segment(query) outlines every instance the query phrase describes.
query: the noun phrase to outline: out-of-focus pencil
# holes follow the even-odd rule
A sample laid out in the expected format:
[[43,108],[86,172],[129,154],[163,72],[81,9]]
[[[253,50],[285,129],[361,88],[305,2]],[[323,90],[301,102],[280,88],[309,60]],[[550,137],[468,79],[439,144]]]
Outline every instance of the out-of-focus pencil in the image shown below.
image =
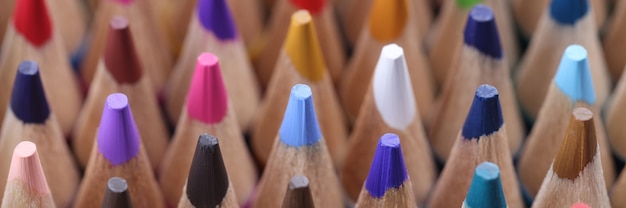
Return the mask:
[[286,192],[285,188],[293,175],[300,174],[306,175],[311,182],[310,187],[314,204],[319,207],[342,207],[342,190],[333,165],[323,134],[320,130],[312,96],[312,90],[306,85],[298,84],[293,87],[281,127],[274,142],[274,146],[267,163],[262,178],[257,187],[257,192],[254,207],[262,208],[267,207],[279,207],[283,202]]
[[50,110],[38,66],[34,61],[23,61],[18,68],[10,103],[4,118],[0,135],[0,187],[4,187],[7,176],[11,174],[9,167],[12,150],[22,141],[30,141],[38,145],[39,153],[42,157],[43,169],[51,186],[51,193],[58,207],[67,207],[71,204],[79,184],[79,172],[59,126],[55,112]]
[[366,178],[371,162],[374,157],[379,135],[386,133],[393,133],[399,136],[404,148],[410,150],[403,152],[416,201],[419,205],[424,202],[436,178],[436,172],[430,150],[419,115],[419,107],[415,101],[408,69],[403,49],[393,43],[383,48],[360,113],[349,139],[348,152],[341,174],[343,185],[348,195],[352,200],[356,200]]
[[117,177],[113,177],[108,180],[107,185],[105,192],[102,208],[132,208],[132,205],[127,182],[122,178]]
[[602,172],[602,167],[600,149],[597,143],[593,117],[593,113],[589,109],[583,108],[575,108],[572,113],[570,121],[559,149],[547,173],[535,200],[533,202],[532,207],[566,207],[579,201],[584,201],[594,207],[611,207],[608,196],[607,191]]
[[137,121],[138,128],[145,141],[146,151],[153,168],[157,168],[161,161],[169,140],[169,136],[157,102],[156,94],[153,89],[146,71],[138,58],[128,20],[120,16],[116,16],[111,19],[109,33],[107,37],[107,44],[100,60],[97,71],[85,102],[73,131],[73,149],[81,166],[86,167],[94,142],[94,136],[100,123],[101,115],[107,96],[112,93],[122,92],[129,97],[129,102],[134,106],[142,106],[133,112],[134,117]]
[[168,149],[160,166],[159,182],[167,200],[170,205],[175,205],[180,198],[182,188],[185,184],[185,179],[189,172],[189,168],[193,161],[193,150],[197,135],[207,132],[221,139],[220,145],[224,155],[224,162],[230,174],[234,189],[240,204],[244,204],[249,197],[257,181],[258,177],[252,157],[247,149],[241,130],[238,125],[233,106],[225,87],[217,57],[213,54],[203,53],[197,59],[197,63],[186,102],[174,135],[173,140]]
[[75,201],[73,205],[76,208],[102,206],[105,194],[102,190],[106,188],[108,179],[114,176],[120,177],[126,179],[129,189],[130,196],[132,200],[133,207],[145,207],[160,208],[165,207],[165,200],[158,186],[131,111],[127,97],[119,92],[108,96],[103,110],[101,122],[97,133],[90,158]]
[[586,48],[588,52],[591,74],[595,88],[597,100],[597,105],[602,107],[610,91],[611,81],[608,74],[597,32],[588,0],[553,0],[549,7],[545,12],[529,45],[520,63],[516,77],[517,95],[524,113],[532,120],[536,119],[549,88],[552,79],[556,73],[562,52],[569,44],[579,44]]
[[43,208],[52,208],[56,207],[54,203],[52,195],[46,180],[42,166],[39,159],[36,146],[34,143],[27,141],[22,141],[14,149],[10,166],[10,170],[5,188],[1,207],[3,208],[26,207],[24,206]]
[[501,171],[502,185],[504,193],[508,202],[508,206],[520,208],[525,207],[522,198],[508,145],[508,141],[506,131],[506,124],[503,119],[501,109],[498,90],[492,86],[488,85],[480,85],[476,91],[475,96],[465,122],[461,129],[450,155],[440,176],[430,196],[428,203],[428,207],[453,207],[463,203],[470,187],[475,167],[481,163],[487,161],[498,165]]
[[[556,0],[511,0],[510,2],[513,14],[522,34],[527,37],[534,36],[535,31],[539,30],[538,28],[541,23],[540,23],[542,15],[547,11],[545,10],[550,10],[550,2],[554,2]],[[596,28],[591,28],[589,29],[600,29],[605,21],[607,14],[607,0],[588,0],[592,4],[591,6],[593,10]],[[594,30],[594,33],[598,31]]]
[[296,175],[290,179],[285,196],[282,206],[282,208],[313,208],[315,207],[309,185],[309,181],[307,177],[303,175]]
[[189,24],[189,30],[186,37],[181,54],[173,72],[164,89],[166,100],[166,108],[170,121],[175,124],[179,119],[189,87],[198,55],[204,52],[210,52],[221,58],[220,64],[222,68],[227,91],[231,98],[237,118],[242,129],[247,130],[260,101],[261,92],[251,64],[248,58],[244,44],[236,29],[226,0],[199,0],[194,13]]
[[474,175],[464,202],[463,203],[462,208],[479,208],[483,207],[494,208],[506,208],[508,207],[505,195],[502,187],[502,183],[500,177],[500,169],[496,164],[489,162],[481,162],[475,169]]
[[611,77],[614,82],[618,81],[620,79],[623,70],[626,65],[626,1],[616,1],[614,10],[610,24],[607,25],[605,35],[603,39],[603,46],[604,54]]
[[25,60],[31,60],[37,62],[42,68],[40,72],[45,91],[49,98],[51,109],[56,113],[63,135],[68,135],[78,115],[79,110],[82,104],[82,97],[77,80],[70,66],[59,31],[50,18],[45,0],[17,0],[12,18],[7,28],[0,54],[0,118],[4,118],[4,114],[8,104],[19,64]]
[[591,208],[590,206],[582,202],[579,202],[573,205],[572,206],[571,208]]

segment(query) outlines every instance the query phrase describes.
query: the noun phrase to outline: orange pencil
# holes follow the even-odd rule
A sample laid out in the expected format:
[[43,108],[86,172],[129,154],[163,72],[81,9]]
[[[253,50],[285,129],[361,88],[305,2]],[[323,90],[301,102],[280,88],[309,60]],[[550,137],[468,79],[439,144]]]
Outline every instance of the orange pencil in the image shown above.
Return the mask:
[[120,16],[114,16],[110,22],[110,29],[107,38],[107,45],[94,80],[91,86],[83,108],[80,114],[73,132],[73,149],[81,166],[86,167],[100,120],[102,109],[107,96],[112,93],[122,92],[129,96],[129,102],[134,106],[142,106],[133,112],[141,135],[146,139],[146,150],[153,168],[157,168],[167,147],[169,137],[165,123],[161,115],[157,101],[156,95],[140,61],[136,53],[128,20]]
[[608,69],[611,75],[613,81],[617,82],[620,78],[623,70],[626,65],[626,50],[623,48],[626,48],[626,1],[617,1],[615,4],[614,13],[612,16],[610,23],[606,27],[606,32],[603,41],[603,46],[605,58],[607,63]]
[[68,135],[78,115],[79,110],[82,104],[82,97],[77,80],[72,70],[58,30],[50,19],[45,0],[17,0],[11,22],[8,26],[3,42],[0,58],[0,118],[4,118],[18,66],[23,60],[31,60],[36,62],[42,67],[41,76],[45,91],[50,100],[50,106],[57,116],[63,135]]
[[159,168],[159,182],[169,205],[175,205],[181,197],[181,192],[193,160],[193,150],[197,135],[207,132],[221,139],[220,144],[224,157],[224,162],[229,173],[239,204],[243,205],[248,199],[257,181],[258,177],[252,157],[248,151],[241,130],[238,125],[233,106],[229,95],[226,91],[217,57],[213,54],[203,53],[197,59],[196,67],[186,101],[172,141]]
[[52,208],[56,207],[53,200],[52,195],[47,183],[42,166],[39,159],[36,145],[31,142],[25,141],[19,143],[14,150],[10,165],[10,172],[8,176],[8,181],[4,189],[4,193],[2,203],[0,207],[5,208],[23,207],[27,205],[31,207],[46,208]]
[[107,180],[114,176],[124,178],[128,184],[130,196],[132,200],[133,207],[143,207],[160,208],[165,207],[165,200],[158,186],[136,125],[129,105],[128,98],[123,94],[118,93],[108,95],[104,108],[100,125],[97,133],[90,158],[75,201],[73,207],[77,208],[102,206],[105,194],[103,191],[107,185]]
[[257,73],[263,87],[268,86],[277,66],[281,64],[279,61],[283,44],[288,40],[288,32],[291,28],[289,24],[290,17],[298,10],[307,10],[315,23],[315,33],[321,41],[320,46],[324,60],[326,61],[328,72],[334,83],[338,83],[339,79],[343,73],[346,59],[345,51],[338,28],[336,24],[333,5],[331,0],[278,0],[272,10],[267,29],[261,38],[258,49],[252,48],[251,55],[256,67]]
[[211,52],[220,58],[227,92],[231,97],[240,126],[243,130],[247,130],[260,101],[260,90],[250,62],[247,56],[244,44],[235,27],[226,0],[199,0],[189,24],[189,30],[179,59],[171,76],[164,89],[166,100],[165,106],[170,120],[175,124],[179,119],[192,76],[197,56],[204,52]]
[[[545,11],[550,9],[550,3],[556,0],[512,0],[510,1],[513,14],[520,29],[522,34],[526,37],[534,36],[535,31],[537,31],[540,24],[541,18]],[[593,10],[596,28],[594,29],[600,29],[605,21],[607,14],[607,0],[588,0],[591,4]]]
[[297,174],[306,175],[311,182],[310,187],[314,204],[319,207],[342,207],[342,190],[331,160],[325,141],[316,117],[312,91],[307,85],[299,84],[293,86],[280,129],[274,141],[274,145],[262,177],[256,189],[257,194],[253,207],[259,208],[272,207],[279,207],[283,202],[286,192],[285,188],[289,182],[290,177]]
[[39,152],[42,157],[43,169],[51,186],[51,193],[58,207],[68,207],[72,202],[79,185],[79,172],[64,138],[57,120],[56,113],[49,106],[37,63],[30,61],[24,61],[19,66],[12,93],[10,105],[4,117],[0,134],[0,187],[4,187],[7,175],[11,175],[9,167],[12,150],[22,141],[30,141],[38,145]]
[[340,169],[343,159],[347,135],[346,122],[335,93],[330,75],[327,71],[326,62],[320,49],[320,40],[316,35],[314,18],[305,10],[299,10],[292,15],[290,29],[275,70],[266,92],[265,99],[257,113],[252,135],[252,149],[258,161],[264,166],[272,149],[273,142],[281,124],[280,118],[275,116],[284,114],[290,87],[299,83],[309,85],[317,98],[314,103],[320,123],[320,127],[325,137],[335,167]]
[[358,118],[349,139],[348,152],[341,174],[343,185],[350,199],[356,200],[365,180],[373,158],[375,154],[376,146],[379,136],[385,133],[393,133],[399,136],[405,150],[411,150],[403,152],[412,186],[414,197],[418,204],[423,204],[436,178],[436,171],[420,117],[419,110],[420,106],[416,104],[412,86],[403,49],[393,43],[383,47],[370,85]]
[[417,27],[416,14],[412,5],[413,1],[403,0],[374,0],[366,23],[361,31],[358,41],[355,46],[353,56],[347,66],[339,87],[339,93],[341,101],[348,116],[348,120],[353,123],[359,113],[359,110],[362,104],[375,68],[377,58],[382,47],[388,44],[393,43],[397,44],[405,50],[410,77],[418,106],[423,119],[429,110],[434,97],[434,87],[428,62],[423,53],[421,43],[421,38]]

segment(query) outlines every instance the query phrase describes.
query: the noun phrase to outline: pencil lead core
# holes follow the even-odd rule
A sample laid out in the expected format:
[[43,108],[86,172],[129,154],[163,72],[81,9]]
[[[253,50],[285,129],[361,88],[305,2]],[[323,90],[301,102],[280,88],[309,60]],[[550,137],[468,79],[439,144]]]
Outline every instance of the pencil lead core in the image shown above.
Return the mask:
[[284,47],[287,54],[297,72],[307,79],[314,82],[320,81],[324,76],[326,69],[324,58],[321,51],[320,45],[312,18],[308,11],[304,10],[298,10],[291,16],[291,24],[286,38]]
[[279,130],[280,139],[285,145],[297,147],[313,145],[319,142],[322,136],[319,126],[312,97],[312,92],[309,86],[302,84],[296,84],[292,89],[281,126]]
[[103,202],[102,207],[105,208],[131,208],[132,206],[128,190],[128,186],[127,181],[123,179],[118,177],[113,177],[108,180],[107,184],[107,188],[105,193]]
[[140,79],[142,75],[142,66],[136,52],[134,43],[127,19],[121,16],[116,16],[111,19],[109,31],[107,37],[107,43],[104,54],[104,63],[107,69],[118,83],[134,83]]
[[499,94],[497,89],[490,85],[484,84],[479,86],[477,90],[471,107],[470,108],[468,115],[462,129],[462,136],[466,139],[476,139],[482,136],[489,135],[499,130],[503,124],[503,120],[499,98]]
[[562,24],[569,25],[573,25],[585,16],[588,12],[589,8],[589,4],[588,0],[552,0],[549,8],[552,19]]
[[229,185],[229,180],[217,138],[211,135],[205,133],[199,136],[196,148],[190,169],[188,177],[186,193],[189,200],[195,207],[216,207],[221,203],[227,192]]
[[502,59],[502,49],[498,32],[493,12],[489,7],[481,4],[474,6],[471,11],[465,27],[464,36],[464,40],[465,44],[473,47],[483,54],[498,59]]
[[113,165],[120,165],[137,156],[140,146],[140,136],[131,111],[126,95],[119,93],[109,94],[106,100],[99,128],[98,127],[97,138],[99,152]]
[[574,102],[579,101],[583,101],[589,104],[594,104],[596,99],[593,82],[590,70],[590,68],[587,56],[587,52],[585,48],[579,45],[574,44],[567,47],[564,52],[561,61],[554,79],[554,81],[558,88],[569,97]]
[[366,188],[370,195],[377,198],[383,197],[388,189],[397,189],[408,179],[408,175],[401,149],[399,137],[395,134],[387,133],[382,136],[379,141],[365,185]]
[[196,67],[191,82],[187,98],[187,111],[189,116],[193,119],[209,124],[215,124],[221,122],[227,114],[228,108],[228,98],[218,59],[214,54],[208,53],[202,53],[197,59]]
[[499,167],[495,164],[490,162],[483,162],[476,167],[474,175],[466,198],[464,204],[469,208],[489,207],[500,208],[506,208],[507,204],[501,183]]
[[15,4],[13,18],[13,23],[17,32],[21,34],[32,44],[38,47],[40,47],[52,37],[52,24],[49,15],[45,0],[18,0]]
[[43,124],[48,118],[50,114],[50,109],[40,77],[38,63],[31,61],[23,61],[18,67],[11,97],[10,106],[12,111],[18,119],[25,123],[34,123]]

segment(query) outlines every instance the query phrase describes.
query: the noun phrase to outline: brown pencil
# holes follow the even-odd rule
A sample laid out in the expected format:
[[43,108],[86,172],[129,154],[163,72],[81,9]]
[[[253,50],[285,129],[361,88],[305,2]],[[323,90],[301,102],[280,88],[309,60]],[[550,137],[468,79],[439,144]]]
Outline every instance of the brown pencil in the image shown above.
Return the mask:
[[285,196],[282,206],[282,208],[313,208],[315,207],[311,193],[309,181],[307,177],[303,175],[296,175],[290,179]]
[[199,0],[189,24],[189,30],[179,59],[164,89],[164,94],[166,98],[166,109],[171,122],[176,123],[179,119],[189,87],[198,55],[204,52],[211,52],[221,59],[220,63],[227,91],[233,101],[234,109],[241,128],[247,130],[260,101],[260,90],[251,64],[247,56],[244,44],[236,29],[226,0]]
[[403,146],[407,151],[403,152],[412,186],[414,196],[418,204],[423,204],[434,182],[436,175],[434,164],[418,111],[421,106],[417,105],[413,96],[412,86],[403,49],[394,44],[389,44],[382,49],[373,77],[372,83],[369,87],[360,113],[349,139],[348,152],[341,174],[343,185],[348,195],[352,200],[356,200],[365,180],[373,158],[375,154],[376,146],[379,136],[385,133],[393,133],[399,136]]
[[160,208],[165,207],[165,200],[158,186],[131,111],[127,97],[119,92],[108,96],[105,104],[99,129],[97,133],[90,158],[75,201],[73,206],[77,208],[88,207],[96,207],[101,206],[104,200],[104,192],[108,179],[115,176],[124,178],[128,184],[130,196],[132,200],[133,207],[145,207]]
[[289,94],[290,87],[296,84],[308,84],[317,98],[314,103],[320,123],[320,127],[323,133],[335,167],[339,169],[342,165],[347,135],[345,119],[335,93],[330,75],[327,71],[326,61],[322,55],[320,40],[316,35],[314,18],[305,10],[299,10],[292,15],[290,29],[285,42],[271,80],[268,86],[264,100],[255,118],[255,124],[252,134],[252,149],[258,161],[264,166],[272,149],[273,142],[280,127],[281,123],[280,117],[275,116],[284,114]]
[[100,120],[106,98],[110,93],[122,92],[128,96],[132,106],[142,106],[136,109],[133,114],[137,121],[138,129],[146,142],[145,147],[152,167],[156,169],[161,162],[163,155],[167,147],[169,137],[165,123],[161,115],[157,101],[156,94],[153,89],[148,76],[138,58],[128,20],[120,16],[116,16],[111,19],[109,33],[107,37],[107,44],[85,102],[73,131],[73,149],[81,166],[86,167],[93,145],[94,139]]
[[55,112],[50,109],[42,83],[37,63],[30,61],[24,61],[19,66],[12,93],[10,105],[3,119],[2,130],[0,134],[0,187],[4,187],[6,177],[11,174],[9,167],[12,150],[22,141],[30,141],[38,145],[39,152],[42,157],[43,169],[50,184],[51,192],[57,206],[62,207],[68,207],[72,202],[79,185],[79,172],[59,126]]
[[108,180],[103,202],[102,208],[132,208],[131,198],[130,197],[126,180],[118,177],[113,177]]
[[554,159],[551,166],[544,179],[538,194],[531,207],[566,207],[579,201],[584,201],[592,207],[611,207],[610,204],[602,172],[602,167],[600,149],[597,143],[593,117],[593,113],[588,109],[584,108],[575,108],[572,113],[569,124],[565,133],[559,150]]
[[348,120],[353,123],[359,113],[359,110],[363,102],[376,65],[377,58],[382,47],[393,42],[403,48],[407,58],[407,62],[414,93],[422,118],[426,118],[426,115],[430,108],[434,95],[434,87],[428,62],[423,53],[421,43],[421,38],[417,27],[416,14],[412,5],[414,1],[402,0],[374,0],[366,23],[361,31],[358,41],[355,46],[353,55],[350,61],[347,65],[346,70],[339,86],[339,95],[343,106],[348,116]]
[[57,27],[50,20],[48,9],[44,0],[17,0],[11,22],[8,26],[4,39],[0,59],[0,118],[4,118],[15,77],[19,64],[25,60],[31,60],[37,62],[41,67],[41,76],[45,91],[48,96],[52,110],[57,116],[63,135],[68,135],[78,115],[79,110],[82,104],[82,95],[79,88],[78,81],[73,73]]
[[612,80],[615,82],[620,78],[623,70],[626,65],[626,59],[624,54],[626,54],[626,50],[623,49],[626,48],[626,2],[622,1],[617,1],[615,4],[614,12],[611,19],[610,24],[607,24],[606,31],[603,41],[604,58],[605,58],[607,63],[608,69],[611,75]]
[[23,141],[16,146],[13,152],[12,160],[10,164],[10,171],[8,177],[8,181],[5,187],[1,207],[4,208],[25,207],[27,205],[31,207],[46,208],[52,208],[56,207],[54,203],[52,195],[47,183],[42,166],[39,159],[36,146],[33,142]]

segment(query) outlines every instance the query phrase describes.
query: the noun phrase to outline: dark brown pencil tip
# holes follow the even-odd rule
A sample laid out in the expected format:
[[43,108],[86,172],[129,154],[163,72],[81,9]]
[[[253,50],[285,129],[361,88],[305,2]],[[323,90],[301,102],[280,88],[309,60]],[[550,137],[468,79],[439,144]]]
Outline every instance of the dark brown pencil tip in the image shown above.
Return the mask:
[[132,208],[132,204],[128,190],[128,186],[125,180],[121,178],[117,177],[111,177],[108,181],[104,199],[102,206],[104,208]]
[[104,55],[104,63],[107,69],[118,83],[133,83],[139,80],[142,75],[142,70],[140,62],[136,52],[128,21],[126,18],[120,16],[116,16],[111,19]]
[[573,112],[568,127],[566,131],[560,148],[555,158],[553,166],[553,171],[561,178],[575,179],[593,159],[596,154],[597,148],[597,143],[594,124],[593,121],[593,114],[588,108],[576,108]]
[[192,205],[196,207],[215,207],[221,203],[227,192],[229,185],[229,180],[223,160],[217,138],[206,133],[199,136],[197,146],[189,173],[186,192],[188,198]]
[[292,177],[288,186],[286,194],[283,203],[282,208],[311,208],[315,207],[313,201],[309,186],[309,181],[307,177],[302,175],[297,175]]

